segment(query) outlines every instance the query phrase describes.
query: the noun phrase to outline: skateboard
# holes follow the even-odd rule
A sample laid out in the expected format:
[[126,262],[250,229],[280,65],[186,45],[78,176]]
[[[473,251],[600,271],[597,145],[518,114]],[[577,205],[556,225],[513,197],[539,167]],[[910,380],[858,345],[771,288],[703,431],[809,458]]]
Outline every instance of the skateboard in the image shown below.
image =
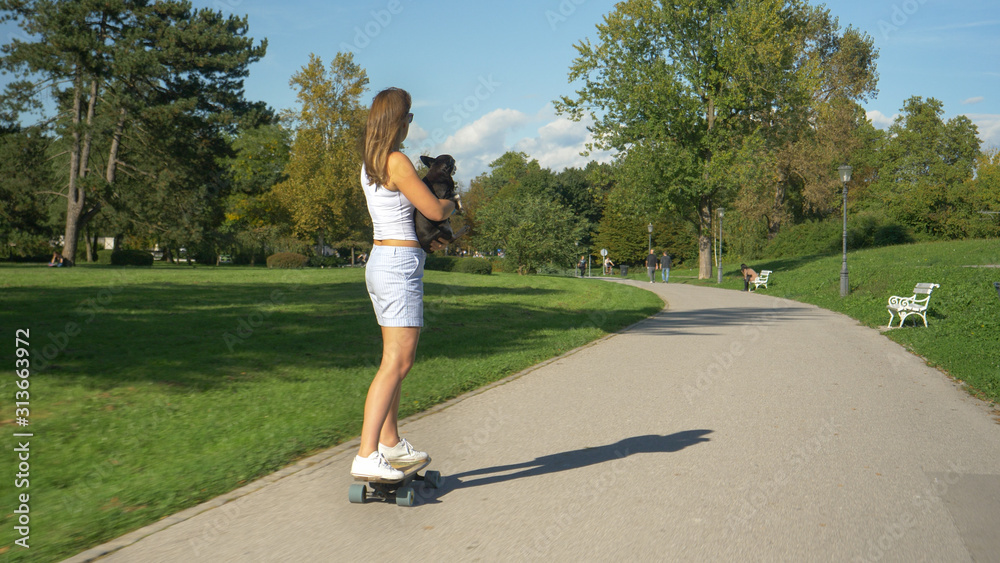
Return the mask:
[[349,492],[349,502],[364,504],[369,498],[373,498],[391,502],[393,498],[398,506],[413,506],[415,499],[415,493],[413,488],[410,484],[413,480],[423,481],[432,488],[439,488],[443,482],[441,475],[438,471],[426,471],[423,476],[417,473],[431,463],[429,456],[426,460],[409,464],[392,464],[394,468],[401,470],[404,474],[402,479],[390,480],[377,478],[355,477],[355,480],[361,482],[350,485]]

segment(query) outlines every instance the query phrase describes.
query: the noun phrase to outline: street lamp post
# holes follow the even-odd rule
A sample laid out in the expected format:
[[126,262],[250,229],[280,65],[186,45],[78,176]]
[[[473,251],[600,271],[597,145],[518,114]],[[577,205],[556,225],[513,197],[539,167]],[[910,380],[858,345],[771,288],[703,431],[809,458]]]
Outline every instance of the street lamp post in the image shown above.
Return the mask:
[[723,231],[722,223],[724,215],[724,208],[718,208],[719,220],[719,249],[718,266],[717,283],[722,284],[722,259],[723,247],[722,243]]
[[849,279],[847,263],[847,183],[851,180],[852,167],[848,165],[841,165],[838,169],[843,185],[843,258],[840,282],[840,293],[841,297],[846,297],[849,292]]
[[652,244],[651,239],[653,231],[653,224],[649,222],[648,226],[649,240],[649,252],[652,253]]

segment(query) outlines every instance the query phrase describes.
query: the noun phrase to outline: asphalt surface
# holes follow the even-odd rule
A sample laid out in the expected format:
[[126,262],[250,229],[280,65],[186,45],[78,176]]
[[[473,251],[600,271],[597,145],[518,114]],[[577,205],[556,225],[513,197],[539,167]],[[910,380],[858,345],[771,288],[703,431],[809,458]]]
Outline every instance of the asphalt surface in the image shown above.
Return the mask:
[[417,506],[401,507],[387,503],[349,504],[349,467],[358,442],[341,445],[236,491],[75,557],[69,561],[142,562],[645,560],[684,561],[1000,561],[1000,414],[878,332],[837,313],[769,296],[675,284],[624,282],[657,292],[669,305],[660,313],[621,332],[406,421],[400,429],[412,444],[430,453],[446,481],[440,490],[417,488]]

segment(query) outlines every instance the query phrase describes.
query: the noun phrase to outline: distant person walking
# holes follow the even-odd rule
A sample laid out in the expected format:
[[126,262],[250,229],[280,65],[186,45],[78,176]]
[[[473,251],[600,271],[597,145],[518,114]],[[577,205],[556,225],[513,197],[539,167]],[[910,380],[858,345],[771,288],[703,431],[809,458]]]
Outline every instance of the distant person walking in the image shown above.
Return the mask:
[[587,262],[585,256],[581,256],[577,267],[579,271],[579,276],[584,278]]
[[655,275],[655,271],[658,265],[658,261],[656,255],[651,249],[646,260],[646,264],[650,283],[654,283]]
[[604,271],[605,275],[612,275],[613,271],[614,264],[608,256],[605,256],[604,261]]
[[660,265],[662,280],[665,283],[667,283],[669,278],[670,269],[672,265],[672,260],[670,255],[665,250],[660,258]]

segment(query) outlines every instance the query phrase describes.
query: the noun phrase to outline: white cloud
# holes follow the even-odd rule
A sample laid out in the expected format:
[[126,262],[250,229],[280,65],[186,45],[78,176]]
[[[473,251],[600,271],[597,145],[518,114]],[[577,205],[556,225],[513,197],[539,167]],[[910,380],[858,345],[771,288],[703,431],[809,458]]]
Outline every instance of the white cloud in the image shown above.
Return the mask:
[[890,117],[876,110],[866,112],[866,116],[876,128],[886,128],[892,125],[895,119],[900,114],[896,114]]
[[507,151],[506,139],[511,130],[519,128],[532,119],[522,112],[511,109],[497,109],[462,127],[452,135],[448,137],[441,143],[424,152],[434,155],[443,154],[450,154],[455,158],[458,165],[457,177],[466,185],[470,179],[485,171],[490,163]]
[[985,99],[985,98],[981,96],[977,96],[979,97],[974,97],[967,99],[962,102],[963,105],[972,105],[980,103],[986,100]]
[[497,109],[464,126],[438,144],[434,144],[422,130],[411,130],[410,147],[423,143],[421,152],[435,155],[448,153],[455,157],[458,164],[457,178],[465,185],[473,178],[487,171],[490,163],[509,151],[520,151],[537,160],[541,166],[559,172],[568,167],[583,167],[592,160],[606,162],[612,159],[611,153],[603,151],[594,152],[587,157],[580,156],[586,144],[594,139],[587,129],[588,122],[575,122],[556,114],[551,104],[546,104],[536,115],[530,115],[514,109]]
[[513,149],[527,154],[532,158],[537,159],[542,167],[558,172],[568,167],[584,168],[591,160],[607,162],[612,159],[611,153],[604,151],[595,151],[584,157],[580,153],[586,150],[586,144],[593,141],[593,134],[587,130],[588,122],[575,122],[565,117],[552,116],[552,120],[538,128],[536,137],[523,138],[514,145]]
[[978,127],[979,137],[982,142],[984,148],[992,147],[996,148],[1000,148],[1000,114],[963,114],[967,117]]
[[406,139],[404,143],[405,146],[413,146],[424,142],[429,136],[428,132],[414,122],[410,124]]

